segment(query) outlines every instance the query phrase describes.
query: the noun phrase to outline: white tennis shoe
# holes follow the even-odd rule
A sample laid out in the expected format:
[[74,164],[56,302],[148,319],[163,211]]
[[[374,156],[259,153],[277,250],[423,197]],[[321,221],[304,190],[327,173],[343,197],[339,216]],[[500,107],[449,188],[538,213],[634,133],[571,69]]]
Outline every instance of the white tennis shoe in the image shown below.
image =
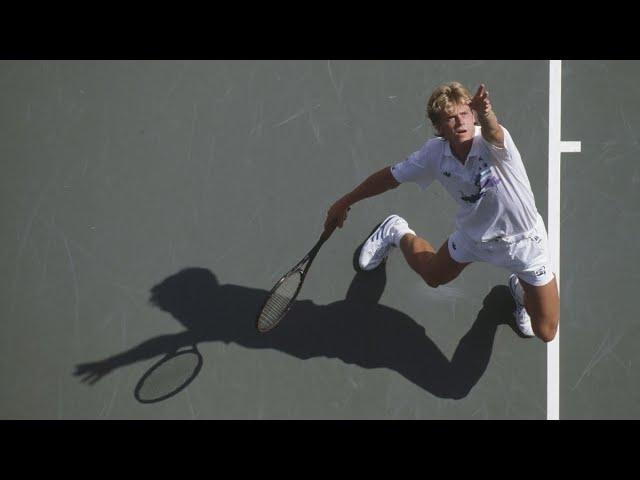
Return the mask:
[[408,223],[402,218],[394,214],[386,218],[373,232],[363,245],[360,254],[358,262],[361,269],[365,271],[369,271],[378,267],[387,257],[392,249],[396,247],[403,235],[407,233],[415,233],[408,227]]
[[509,288],[516,305],[515,318],[517,327],[524,336],[530,337],[534,337],[535,335],[532,328],[531,319],[524,306],[524,291],[516,274],[512,274],[509,278]]

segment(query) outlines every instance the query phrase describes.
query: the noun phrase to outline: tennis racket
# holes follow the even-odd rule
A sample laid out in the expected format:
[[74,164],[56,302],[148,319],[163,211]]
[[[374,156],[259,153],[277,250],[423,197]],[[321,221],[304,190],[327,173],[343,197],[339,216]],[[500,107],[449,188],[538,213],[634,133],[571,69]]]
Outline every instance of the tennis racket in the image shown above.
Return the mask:
[[257,317],[257,328],[259,332],[264,333],[269,331],[278,325],[292,307],[296,298],[300,291],[306,276],[313,261],[321,247],[331,235],[337,226],[337,223],[325,229],[317,242],[311,250],[306,254],[304,258],[285,274],[272,288]]
[[146,372],[135,387],[134,396],[140,403],[154,403],[162,401],[175,395],[188,386],[198,374],[203,364],[203,359],[195,344],[187,349],[180,350],[166,355]]

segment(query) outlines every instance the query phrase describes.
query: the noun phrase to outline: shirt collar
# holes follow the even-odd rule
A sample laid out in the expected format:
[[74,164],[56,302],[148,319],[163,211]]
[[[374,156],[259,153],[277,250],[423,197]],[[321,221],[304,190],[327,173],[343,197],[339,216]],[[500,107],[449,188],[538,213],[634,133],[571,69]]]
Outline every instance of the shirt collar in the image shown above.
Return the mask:
[[[470,159],[473,157],[479,157],[480,153],[480,135],[481,135],[480,131],[481,127],[477,126],[475,128],[475,134],[472,142],[472,146],[466,159]],[[448,157],[455,158],[451,150],[449,141],[445,140],[444,156]]]

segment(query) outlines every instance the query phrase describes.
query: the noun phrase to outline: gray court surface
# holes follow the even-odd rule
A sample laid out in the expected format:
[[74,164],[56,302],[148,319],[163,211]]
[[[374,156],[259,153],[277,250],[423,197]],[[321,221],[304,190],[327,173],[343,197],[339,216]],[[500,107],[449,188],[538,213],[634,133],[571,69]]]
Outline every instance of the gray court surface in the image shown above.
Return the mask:
[[[523,339],[515,333],[506,271],[475,263],[451,284],[431,290],[394,251],[383,270],[358,275],[353,268],[354,251],[374,226],[391,212],[401,214],[420,235],[439,247],[453,230],[455,204],[438,184],[424,192],[410,184],[355,205],[344,228],[335,232],[319,253],[297,303],[279,327],[266,335],[256,332],[255,317],[270,288],[317,241],[328,206],[376,170],[405,158],[434,134],[424,117],[426,98],[438,84],[457,79],[474,91],[480,82],[487,84],[498,117],[511,133],[522,154],[541,215],[547,216],[549,61],[317,61],[0,61],[0,158],[2,162],[0,218],[0,419],[546,419],[546,345],[538,339]],[[560,418],[640,418],[640,395],[637,308],[639,199],[640,62],[567,61],[563,63],[563,139],[582,141],[582,153],[563,154],[562,177]],[[193,381],[164,400],[144,404],[136,394],[139,382],[165,354],[196,344],[203,362]],[[100,378],[92,385],[73,374],[77,367]],[[182,372],[169,372],[156,386],[168,388]]]

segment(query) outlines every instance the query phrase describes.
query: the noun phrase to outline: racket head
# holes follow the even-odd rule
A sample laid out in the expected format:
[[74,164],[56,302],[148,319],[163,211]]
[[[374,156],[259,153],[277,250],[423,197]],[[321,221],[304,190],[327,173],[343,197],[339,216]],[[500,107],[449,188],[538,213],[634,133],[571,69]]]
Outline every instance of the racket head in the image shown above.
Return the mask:
[[301,288],[307,270],[301,265],[297,266],[286,274],[275,284],[261,308],[257,317],[256,326],[260,333],[265,333],[276,327],[292,307]]
[[167,399],[177,394],[189,385],[199,373],[203,364],[203,358],[195,345],[186,350],[180,350],[166,355],[146,372],[138,382],[133,393],[137,401],[146,404],[159,402]]
[[306,275],[314,259],[322,246],[331,235],[338,225],[336,223],[325,228],[319,239],[314,246],[304,258],[275,284],[261,308],[257,317],[256,326],[259,332],[264,333],[269,331],[276,327],[291,309],[304,281]]

